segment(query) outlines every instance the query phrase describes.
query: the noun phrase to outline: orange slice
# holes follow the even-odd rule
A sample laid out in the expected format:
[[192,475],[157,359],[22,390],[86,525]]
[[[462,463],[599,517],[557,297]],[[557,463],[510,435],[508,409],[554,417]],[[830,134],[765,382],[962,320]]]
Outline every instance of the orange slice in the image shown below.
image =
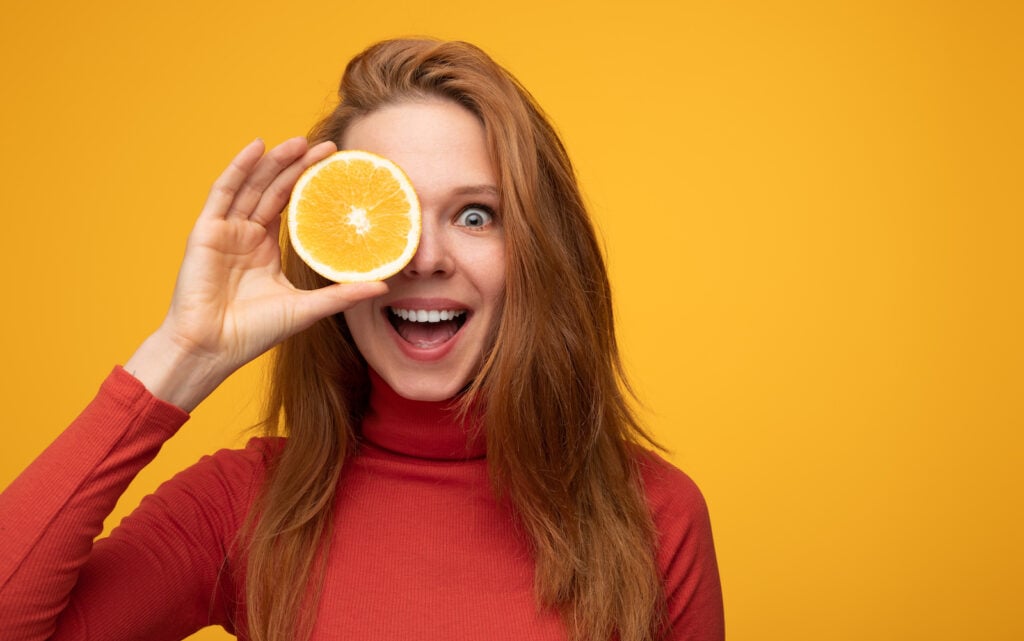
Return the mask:
[[417,249],[421,231],[421,212],[417,197],[409,179],[399,167],[387,159],[365,151],[345,150],[335,153],[307,169],[296,183],[288,208],[288,227],[292,245],[299,256],[316,272],[333,281],[346,282],[382,280],[397,273],[411,260]]

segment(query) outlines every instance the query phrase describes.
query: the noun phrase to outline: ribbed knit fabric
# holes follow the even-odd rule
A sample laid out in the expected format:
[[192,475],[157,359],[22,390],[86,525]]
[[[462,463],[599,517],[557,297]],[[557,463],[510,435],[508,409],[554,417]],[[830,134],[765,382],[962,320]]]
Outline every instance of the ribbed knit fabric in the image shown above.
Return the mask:
[[[244,621],[244,587],[234,581],[245,561],[233,555],[235,536],[264,475],[266,459],[283,446],[282,439],[253,439],[244,450],[224,450],[206,458],[161,486],[107,538],[92,546],[92,540],[128,483],[188,417],[181,410],[153,398],[135,379],[117,367],[84,413],[0,497],[0,637],[7,641],[34,639],[179,639],[208,624],[234,631],[233,621]],[[314,640],[456,639],[563,640],[566,632],[555,615],[537,610],[533,593],[533,561],[510,512],[494,500],[487,475],[485,442],[473,423],[459,424],[447,404],[408,401],[376,379],[358,453],[345,467],[340,483],[325,585],[313,635]],[[642,461],[647,492],[660,538],[658,561],[665,579],[675,640],[718,641],[724,638],[720,587],[706,508],[698,490],[686,476],[653,454]]]

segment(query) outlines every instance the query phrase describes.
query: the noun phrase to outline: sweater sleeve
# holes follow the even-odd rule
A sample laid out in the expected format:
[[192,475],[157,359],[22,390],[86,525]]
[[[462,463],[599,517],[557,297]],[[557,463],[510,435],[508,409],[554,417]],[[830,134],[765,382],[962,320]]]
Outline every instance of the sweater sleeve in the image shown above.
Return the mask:
[[725,637],[722,591],[707,505],[697,486],[687,475],[653,453],[647,453],[642,469],[646,488],[658,537],[657,561],[664,580],[668,611],[669,641],[723,641]]
[[260,453],[240,457],[226,451],[207,458],[163,485],[108,537],[92,545],[106,518],[133,477],[156,455],[163,443],[189,418],[185,412],[150,395],[141,383],[117,367],[84,412],[0,495],[0,628],[8,640],[145,638],[150,639],[178,639],[211,622],[226,624],[228,598],[213,598],[225,587],[217,584],[227,560],[225,540],[233,539],[253,478],[253,465]]

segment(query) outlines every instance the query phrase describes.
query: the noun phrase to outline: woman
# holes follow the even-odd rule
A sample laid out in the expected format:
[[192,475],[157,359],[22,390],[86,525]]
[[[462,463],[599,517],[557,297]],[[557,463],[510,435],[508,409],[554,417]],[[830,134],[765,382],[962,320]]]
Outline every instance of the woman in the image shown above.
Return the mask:
[[[651,441],[628,409],[613,328],[610,293],[603,262],[567,156],[557,136],[527,92],[480,50],[465,44],[402,39],[374,45],[351,61],[341,82],[339,106],[304,139],[289,140],[265,154],[260,141],[245,147],[215,184],[189,241],[167,319],[122,368],[116,368],[86,412],[4,493],[0,577],[0,620],[6,638],[180,638],[214,623],[250,640],[427,638],[640,640],[723,638],[721,595],[706,508],[692,481],[638,444]],[[396,161],[409,174],[424,209],[421,245],[409,266],[384,283],[331,285],[308,269],[285,244],[282,273],[278,243],[279,215],[300,172],[337,147],[369,150]],[[235,369],[278,343],[269,397],[266,438],[255,439],[242,451],[220,451],[166,483],[107,539],[91,544],[124,487],[201,400]],[[414,323],[407,311],[448,311],[437,323]]]

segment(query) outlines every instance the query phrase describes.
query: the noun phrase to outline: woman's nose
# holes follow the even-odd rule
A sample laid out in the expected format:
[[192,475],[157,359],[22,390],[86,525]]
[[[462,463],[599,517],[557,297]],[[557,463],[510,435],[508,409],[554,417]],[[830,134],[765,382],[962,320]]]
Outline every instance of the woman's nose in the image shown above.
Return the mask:
[[424,217],[418,248],[412,259],[402,271],[407,276],[420,278],[437,275],[447,275],[451,273],[453,265],[452,257],[446,242],[442,226],[436,223],[428,223],[427,216]]

